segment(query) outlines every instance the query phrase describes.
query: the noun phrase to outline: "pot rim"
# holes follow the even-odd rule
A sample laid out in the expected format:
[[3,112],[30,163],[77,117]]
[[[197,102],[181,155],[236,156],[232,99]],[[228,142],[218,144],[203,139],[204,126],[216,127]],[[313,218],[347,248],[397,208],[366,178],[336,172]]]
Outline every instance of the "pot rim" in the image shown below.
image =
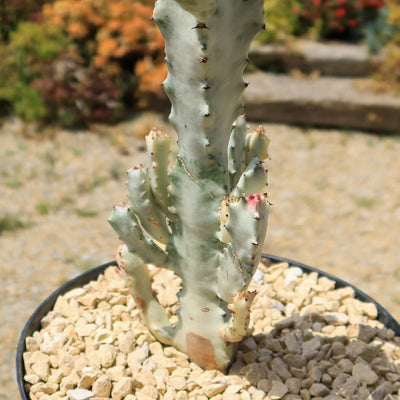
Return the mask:
[[[22,400],[30,400],[24,388],[24,370],[23,355],[26,349],[25,342],[26,337],[29,336],[40,327],[40,321],[53,307],[58,296],[59,296],[74,288],[82,286],[82,283],[86,283],[96,279],[105,269],[111,266],[117,266],[116,261],[112,261],[93,268],[85,272],[66,282],[52,293],[37,307],[28,320],[22,331],[18,341],[16,357],[16,374],[18,387]],[[371,297],[353,285],[331,274],[314,267],[294,261],[290,259],[263,253],[262,260],[268,260],[270,264],[286,262],[291,266],[299,267],[306,272],[315,272],[334,281],[335,281],[335,288],[350,287],[355,291],[355,298],[361,301],[372,303],[377,307],[378,313],[377,319],[388,328],[393,330],[396,336],[400,336],[400,325],[388,311]]]

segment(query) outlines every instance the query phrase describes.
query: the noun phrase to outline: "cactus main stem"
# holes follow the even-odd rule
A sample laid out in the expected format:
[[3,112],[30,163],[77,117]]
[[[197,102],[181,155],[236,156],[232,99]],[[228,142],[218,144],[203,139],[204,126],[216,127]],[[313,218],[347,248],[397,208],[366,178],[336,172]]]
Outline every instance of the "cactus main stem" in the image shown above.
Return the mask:
[[[123,205],[114,209],[110,222],[125,244],[118,253],[117,261],[122,269],[130,275],[128,281],[135,299],[142,309],[145,322],[158,339],[187,353],[192,360],[205,368],[227,369],[235,354],[236,344],[247,334],[250,306],[255,294],[246,291],[260,259],[267,225],[268,203],[264,193],[267,177],[262,161],[267,155],[268,140],[262,128],[247,136],[241,95],[246,86],[243,75],[250,43],[256,32],[263,28],[263,0],[157,0],[153,16],[165,39],[168,74],[163,86],[172,103],[170,119],[178,134],[179,153],[175,165],[167,176],[165,172],[170,145],[162,131],[151,131],[147,140],[151,170],[138,167],[128,171],[129,198],[133,206]],[[148,290],[151,286],[150,277],[144,273],[147,263],[173,270],[182,280],[176,324],[172,326],[156,298]]]
[[247,54],[250,43],[256,32],[262,28],[264,22],[263,13],[263,3],[258,0],[203,0],[199,1],[181,0],[157,0],[155,7],[153,17],[165,39],[166,60],[168,67],[168,76],[164,83],[164,88],[172,103],[170,119],[178,134],[180,154],[190,173],[196,178],[203,176],[210,176],[210,170],[220,173],[227,170],[227,148],[233,122],[243,111],[241,95],[247,84],[243,80],[243,72],[247,64]]

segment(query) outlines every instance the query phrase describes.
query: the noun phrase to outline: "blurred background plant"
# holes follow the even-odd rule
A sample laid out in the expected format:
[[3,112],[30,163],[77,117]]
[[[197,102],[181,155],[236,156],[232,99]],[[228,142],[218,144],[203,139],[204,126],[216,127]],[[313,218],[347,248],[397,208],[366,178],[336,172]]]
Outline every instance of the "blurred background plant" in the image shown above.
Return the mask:
[[42,7],[45,2],[49,2],[53,0],[4,0],[0,2],[0,40],[3,42],[9,39],[10,32],[16,29],[20,21],[34,21],[39,22],[42,18]]
[[[150,21],[155,0],[7,0],[0,3],[0,116],[10,111],[28,121],[59,124],[69,127],[87,125],[93,122],[114,122],[136,108],[148,105],[154,106],[163,96],[161,84],[167,73],[164,61],[163,40],[156,26]],[[400,5],[398,0],[265,0],[266,28],[256,39],[264,43],[289,43],[297,37],[319,40],[340,40],[366,43],[372,53],[381,53],[384,61],[377,76],[382,90],[388,90],[400,83]]]
[[265,2],[266,20],[267,29],[257,38],[263,42],[284,42],[293,37],[305,37],[315,40],[326,40],[333,39],[337,40],[354,41],[367,40],[371,51],[378,51],[384,36],[383,29],[386,25],[387,11],[382,0],[268,0]]
[[376,78],[381,87],[381,90],[388,91],[396,94],[400,94],[400,5],[399,0],[387,0],[388,12],[387,22],[391,29],[391,37],[387,42],[383,54],[383,61],[377,74]]
[[7,102],[13,112],[25,120],[49,123],[55,122],[67,126],[87,125],[92,122],[112,122],[119,118],[135,104],[144,105],[162,92],[160,84],[166,75],[162,37],[154,24],[150,23],[154,1],[144,0],[59,0],[53,1],[13,0],[1,9],[1,21],[6,21],[2,31],[0,55],[3,61],[0,67],[0,99]]

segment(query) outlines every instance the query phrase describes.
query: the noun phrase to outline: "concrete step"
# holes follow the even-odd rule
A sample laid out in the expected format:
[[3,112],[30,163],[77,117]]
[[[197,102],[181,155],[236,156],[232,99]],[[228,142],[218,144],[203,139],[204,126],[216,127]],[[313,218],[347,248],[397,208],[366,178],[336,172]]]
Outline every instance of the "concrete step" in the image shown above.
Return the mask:
[[250,62],[258,68],[262,70],[287,73],[295,69],[307,73],[318,71],[321,75],[325,75],[347,77],[357,77],[368,76],[376,69],[380,62],[379,56],[371,56],[366,45],[350,44],[334,42],[326,42],[322,43],[309,40],[301,40],[299,39],[287,45],[277,44],[261,45],[254,41],[248,57]]
[[400,134],[400,98],[381,93],[379,94],[357,89],[354,79],[348,78],[326,77],[312,78],[296,78],[286,75],[258,72],[251,74],[246,74],[245,80],[250,83],[244,94],[244,99],[246,106],[246,115],[248,120],[293,124],[297,124],[356,129]]

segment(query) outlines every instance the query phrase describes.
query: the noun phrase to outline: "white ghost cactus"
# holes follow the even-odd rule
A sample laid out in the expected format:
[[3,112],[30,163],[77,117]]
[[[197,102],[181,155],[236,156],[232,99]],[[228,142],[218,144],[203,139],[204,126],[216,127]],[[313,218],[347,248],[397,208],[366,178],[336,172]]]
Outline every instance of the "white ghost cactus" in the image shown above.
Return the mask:
[[[163,85],[172,105],[170,120],[178,134],[179,153],[174,166],[168,174],[169,139],[161,130],[152,130],[146,139],[150,164],[149,168],[135,167],[126,172],[130,205],[115,206],[109,221],[124,243],[119,249],[116,258],[119,265],[125,273],[133,295],[141,309],[147,326],[157,339],[182,351],[203,368],[226,370],[234,357],[238,342],[247,334],[251,303],[256,293],[248,291],[248,286],[260,259],[267,226],[268,204],[265,193],[267,174],[262,162],[267,156],[268,140],[262,127],[247,135],[241,95],[247,85],[242,79],[251,40],[264,25],[263,0],[157,0],[153,17],[165,39],[168,76]],[[147,263],[172,270],[182,281],[176,323],[172,325],[153,292]]]

